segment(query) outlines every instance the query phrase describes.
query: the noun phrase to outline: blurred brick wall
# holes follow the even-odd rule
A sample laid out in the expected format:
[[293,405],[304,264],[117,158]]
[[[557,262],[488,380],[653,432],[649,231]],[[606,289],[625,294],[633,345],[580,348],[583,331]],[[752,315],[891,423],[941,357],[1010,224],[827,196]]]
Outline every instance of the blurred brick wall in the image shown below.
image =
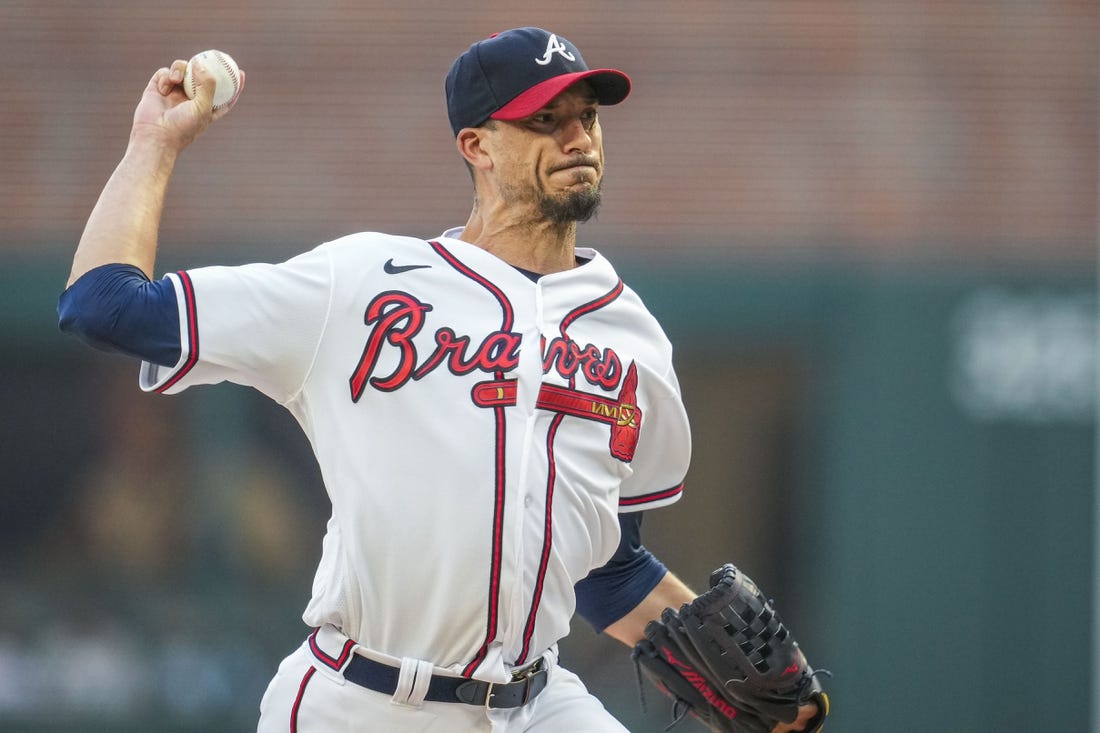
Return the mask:
[[473,40],[514,25],[537,24],[575,40],[591,65],[616,65],[631,73],[636,88],[630,100],[602,116],[609,161],[605,209],[581,234],[586,241],[652,255],[688,248],[762,258],[849,256],[856,259],[1085,263],[1095,256],[1097,185],[1097,3],[1093,1],[740,0],[557,2],[527,13],[504,1],[373,2],[190,2],[0,0],[0,251],[68,255],[104,181],[124,150],[133,105],[156,66],[213,46],[233,54],[250,75],[239,107],[189,150],[178,166],[161,240],[166,251],[212,261],[226,250],[261,247],[277,258],[350,231],[373,229],[430,236],[464,220],[471,200],[467,176],[452,146],[443,103],[442,80],[452,58]]

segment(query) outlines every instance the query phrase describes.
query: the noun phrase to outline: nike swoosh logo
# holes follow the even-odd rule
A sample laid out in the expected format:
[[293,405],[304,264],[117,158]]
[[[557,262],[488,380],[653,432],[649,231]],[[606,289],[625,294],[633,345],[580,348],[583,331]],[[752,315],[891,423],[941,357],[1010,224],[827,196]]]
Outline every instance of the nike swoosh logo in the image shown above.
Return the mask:
[[385,262],[384,267],[384,271],[389,274],[398,274],[417,269],[430,268],[431,265],[418,264],[410,265],[395,265],[392,258]]

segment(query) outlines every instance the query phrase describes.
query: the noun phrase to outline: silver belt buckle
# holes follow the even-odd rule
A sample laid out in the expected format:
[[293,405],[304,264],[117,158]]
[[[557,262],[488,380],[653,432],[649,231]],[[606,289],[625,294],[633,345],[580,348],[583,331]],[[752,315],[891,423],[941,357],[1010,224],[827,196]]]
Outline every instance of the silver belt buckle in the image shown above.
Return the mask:
[[518,681],[522,679],[529,679],[541,670],[543,666],[544,659],[540,657],[527,666],[513,672],[512,675],[513,681]]

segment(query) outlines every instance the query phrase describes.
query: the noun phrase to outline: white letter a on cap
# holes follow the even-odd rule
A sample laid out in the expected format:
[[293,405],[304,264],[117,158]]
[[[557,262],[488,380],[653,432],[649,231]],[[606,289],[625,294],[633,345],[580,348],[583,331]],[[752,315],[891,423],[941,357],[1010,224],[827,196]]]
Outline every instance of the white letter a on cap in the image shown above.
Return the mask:
[[562,42],[556,37],[556,33],[549,36],[548,44],[544,55],[540,58],[535,60],[538,65],[547,65],[551,62],[551,58],[554,53],[558,53],[564,58],[570,61],[576,61],[575,56],[569,52]]

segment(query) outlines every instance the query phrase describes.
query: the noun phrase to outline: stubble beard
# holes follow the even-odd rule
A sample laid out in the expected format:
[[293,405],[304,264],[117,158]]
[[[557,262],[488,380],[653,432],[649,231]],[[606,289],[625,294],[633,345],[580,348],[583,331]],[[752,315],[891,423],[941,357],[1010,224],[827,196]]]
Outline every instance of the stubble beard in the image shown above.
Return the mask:
[[531,208],[537,210],[545,222],[556,225],[566,225],[586,222],[596,215],[602,199],[602,180],[595,185],[578,190],[567,191],[559,193],[550,193],[537,184],[524,186],[514,185],[506,185],[502,187],[501,194],[504,201],[510,207]]
[[539,205],[540,211],[547,221],[556,224],[582,223],[586,222],[596,215],[602,199],[601,185],[578,191],[573,191],[555,195],[542,195],[539,199]]

